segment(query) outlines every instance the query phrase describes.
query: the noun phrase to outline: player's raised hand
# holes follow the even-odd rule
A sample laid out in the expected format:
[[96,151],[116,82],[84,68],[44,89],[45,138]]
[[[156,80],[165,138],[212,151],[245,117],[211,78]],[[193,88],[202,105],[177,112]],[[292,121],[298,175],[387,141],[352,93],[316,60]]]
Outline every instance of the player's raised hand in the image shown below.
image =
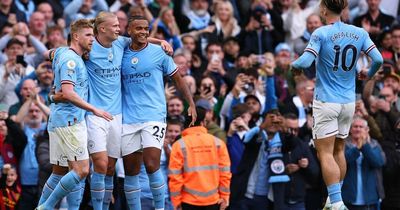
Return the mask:
[[357,76],[359,80],[364,80],[368,79],[368,70],[366,69],[364,69],[360,71]]
[[114,120],[113,119],[112,115],[107,112],[103,110],[97,109],[96,108],[93,112],[93,114],[99,117],[103,118],[108,121]]
[[190,107],[189,105],[188,112],[188,116],[191,116],[192,120],[189,126],[190,127],[194,125],[196,121],[197,117],[197,113],[196,110],[195,105],[191,105]]
[[168,42],[164,40],[162,40],[160,44],[163,50],[169,55],[173,55],[173,49],[169,42]]

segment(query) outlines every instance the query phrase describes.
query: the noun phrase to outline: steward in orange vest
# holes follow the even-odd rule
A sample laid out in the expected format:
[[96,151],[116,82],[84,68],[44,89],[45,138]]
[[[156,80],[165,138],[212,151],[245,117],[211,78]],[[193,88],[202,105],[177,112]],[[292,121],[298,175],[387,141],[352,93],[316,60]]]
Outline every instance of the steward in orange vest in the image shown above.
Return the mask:
[[[201,206],[205,209],[219,209],[220,205],[222,210],[228,206],[230,191],[230,184],[231,176],[229,155],[225,143],[216,137],[207,133],[207,128],[202,127],[206,111],[202,108],[196,106],[197,114],[197,119],[194,127],[187,128],[182,133],[182,138],[173,144],[169,162],[169,184],[171,200],[175,208],[190,209],[196,206]],[[191,118],[186,121],[190,122]]]

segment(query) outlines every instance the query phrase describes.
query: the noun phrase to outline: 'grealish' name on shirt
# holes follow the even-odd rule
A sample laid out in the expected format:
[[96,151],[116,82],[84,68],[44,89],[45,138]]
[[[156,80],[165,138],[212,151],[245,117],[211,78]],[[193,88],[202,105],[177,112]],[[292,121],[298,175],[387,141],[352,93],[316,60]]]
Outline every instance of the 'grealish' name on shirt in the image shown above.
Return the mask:
[[358,41],[359,37],[359,35],[349,32],[340,32],[338,33],[337,33],[331,36],[331,38],[330,38],[332,42],[333,42],[338,39],[345,38],[353,39],[357,41]]

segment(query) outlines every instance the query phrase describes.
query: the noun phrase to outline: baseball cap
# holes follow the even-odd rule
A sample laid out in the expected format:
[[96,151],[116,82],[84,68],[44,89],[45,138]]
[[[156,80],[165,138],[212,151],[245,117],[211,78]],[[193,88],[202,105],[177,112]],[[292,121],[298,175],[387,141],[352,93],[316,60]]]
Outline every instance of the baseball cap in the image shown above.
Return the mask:
[[200,107],[208,111],[212,110],[212,107],[208,100],[204,99],[200,99],[196,101],[196,107]]
[[276,54],[282,51],[283,50],[285,50],[291,52],[291,50],[290,46],[286,43],[279,43],[275,48],[275,54]]
[[390,74],[385,75],[384,79],[389,78],[390,77],[396,79],[399,83],[400,81],[400,76],[392,71],[393,72],[388,73]]
[[8,106],[6,104],[0,103],[0,112],[8,112]]

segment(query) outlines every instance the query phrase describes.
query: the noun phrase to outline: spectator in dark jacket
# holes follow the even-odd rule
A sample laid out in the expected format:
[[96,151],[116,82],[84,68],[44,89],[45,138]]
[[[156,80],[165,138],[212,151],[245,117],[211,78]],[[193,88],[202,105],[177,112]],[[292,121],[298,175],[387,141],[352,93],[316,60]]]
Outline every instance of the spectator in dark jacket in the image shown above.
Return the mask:
[[52,164],[50,163],[49,146],[49,135],[46,129],[43,133],[42,131],[37,138],[36,143],[35,153],[39,166],[38,192],[42,192],[42,190],[49,176],[51,175],[52,171]]
[[307,144],[298,137],[299,128],[299,124],[298,119],[296,115],[292,113],[287,113],[285,117],[286,132],[294,136],[286,145],[283,145],[283,157],[285,164],[286,171],[290,178],[290,181],[285,184],[285,202],[287,207],[291,209],[301,210],[301,209],[305,210],[305,203],[306,185],[314,179],[318,179],[319,169],[316,160],[311,153],[310,149]]
[[368,124],[366,120],[360,117],[355,117],[351,126],[350,133],[350,137],[347,139],[345,149],[345,154],[347,165],[347,170],[342,189],[342,193],[343,201],[349,209],[369,209],[371,210],[378,209],[378,203],[380,198],[379,191],[382,187],[382,183],[378,182],[377,175],[379,173],[385,162],[385,156],[382,149],[377,141],[370,138]]

